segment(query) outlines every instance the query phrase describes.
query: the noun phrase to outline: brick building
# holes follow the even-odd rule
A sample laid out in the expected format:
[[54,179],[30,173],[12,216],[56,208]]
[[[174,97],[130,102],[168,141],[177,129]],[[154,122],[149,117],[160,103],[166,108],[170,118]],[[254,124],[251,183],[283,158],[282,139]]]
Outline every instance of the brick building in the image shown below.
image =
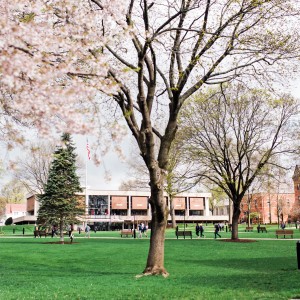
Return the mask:
[[244,197],[241,203],[241,210],[240,221],[243,222],[243,221],[247,222],[249,212],[254,223],[260,222],[261,223],[267,223],[293,222],[300,220],[300,166],[296,165],[292,179],[293,179],[294,191],[289,193],[265,193],[267,192],[259,193],[255,193],[248,195]]
[[293,179],[294,186],[294,190],[295,200],[291,209],[292,209],[291,214],[293,221],[296,220],[300,221],[300,166],[296,165],[292,179]]
[[240,222],[247,222],[249,211],[253,223],[268,223],[266,224],[274,223],[287,222],[291,219],[291,215],[292,209],[294,205],[295,199],[295,193],[254,193],[256,194],[251,194],[244,197],[241,203],[241,211]]

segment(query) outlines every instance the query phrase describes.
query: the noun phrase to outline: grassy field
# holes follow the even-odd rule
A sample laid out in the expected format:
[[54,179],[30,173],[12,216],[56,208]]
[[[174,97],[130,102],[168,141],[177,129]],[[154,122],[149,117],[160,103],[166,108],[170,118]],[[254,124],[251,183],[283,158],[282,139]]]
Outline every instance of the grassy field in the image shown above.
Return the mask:
[[[165,266],[170,274],[169,278],[155,277],[143,277],[136,280],[135,275],[140,274],[145,266],[149,244],[149,238],[138,239],[126,238],[119,238],[119,232],[102,232],[92,233],[90,239],[77,235],[73,244],[58,245],[49,243],[58,240],[49,238],[34,239],[30,233],[30,228],[25,229],[25,238],[19,235],[23,232],[16,230],[15,235],[10,234],[10,230],[7,226],[0,240],[0,299],[10,300],[27,299],[182,299],[283,299],[300,298],[300,270],[297,270],[296,241],[291,239],[269,240],[260,239],[249,243],[234,243],[211,239],[174,239],[174,230],[168,230],[166,235],[165,250]],[[240,231],[240,238],[274,238],[274,231],[276,227],[270,228],[268,233],[259,234],[255,232],[245,233],[241,226]],[[206,227],[206,237],[213,238],[212,227]],[[229,237],[229,233],[221,232],[222,237]],[[300,237],[299,228],[296,237]]]

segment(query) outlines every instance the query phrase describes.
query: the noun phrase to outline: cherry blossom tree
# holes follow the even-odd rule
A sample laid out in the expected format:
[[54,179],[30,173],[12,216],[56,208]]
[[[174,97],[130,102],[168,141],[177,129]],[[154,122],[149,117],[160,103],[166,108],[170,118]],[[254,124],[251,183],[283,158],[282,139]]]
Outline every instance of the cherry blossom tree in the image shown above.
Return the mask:
[[[167,219],[167,209],[163,194],[163,185],[167,172],[170,148],[178,127],[177,119],[184,102],[193,94],[208,85],[236,79],[241,80],[246,76],[269,83],[287,73],[291,75],[296,68],[299,55],[299,6],[296,0],[213,0],[125,0],[95,0],[75,2],[66,0],[38,1],[22,0],[15,3],[1,2],[0,49],[1,72],[0,85],[5,103],[20,120],[28,119],[43,132],[49,132],[49,128],[63,131],[86,132],[92,124],[97,125],[97,113],[106,107],[104,115],[110,118],[118,117],[116,110],[117,106],[136,142],[149,173],[151,195],[150,202],[152,213],[150,248],[144,274],[168,274],[164,266],[164,238]],[[162,118],[166,121],[159,127],[155,128],[156,120]],[[104,94],[110,96],[112,102],[108,102]]]
[[107,60],[103,54],[103,47],[112,38],[117,40],[119,35],[125,36],[127,27],[124,17],[125,9],[120,0],[83,1],[55,0],[50,1],[38,0],[22,0],[15,2],[4,1],[0,0],[0,76],[1,110],[10,120],[3,125],[11,139],[22,139],[20,132],[14,125],[19,122],[25,122],[38,128],[40,133],[49,134],[54,128],[61,132],[71,127],[73,132],[86,132],[93,124],[94,106],[90,105],[99,90],[106,93],[110,93],[116,90],[115,82],[107,77],[108,67]]

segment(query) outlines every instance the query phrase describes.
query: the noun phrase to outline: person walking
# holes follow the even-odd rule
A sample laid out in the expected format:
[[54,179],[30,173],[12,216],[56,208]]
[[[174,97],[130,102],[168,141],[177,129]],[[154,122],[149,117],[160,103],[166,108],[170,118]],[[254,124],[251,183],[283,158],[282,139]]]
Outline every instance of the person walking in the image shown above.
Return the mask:
[[85,230],[85,237],[91,238],[90,237],[90,227],[87,223]]
[[142,223],[138,225],[138,232],[139,230],[138,238],[142,238],[142,236],[143,224]]
[[215,238],[216,240],[217,236],[221,238],[221,235],[219,233],[219,228],[220,230],[219,224],[215,224],[215,228],[214,235],[215,233]]
[[198,223],[197,222],[195,229],[197,237],[199,238],[200,227]]
[[146,238],[147,236],[148,225],[144,224],[144,225],[142,229],[142,232]]
[[204,228],[202,224],[202,222],[199,227],[200,237],[204,237],[203,231],[204,233]]
[[56,226],[54,225],[52,226],[51,237],[54,238],[52,237],[56,236],[57,232]]
[[72,224],[71,223],[68,227],[68,232],[70,238],[72,234],[74,229],[74,225]]

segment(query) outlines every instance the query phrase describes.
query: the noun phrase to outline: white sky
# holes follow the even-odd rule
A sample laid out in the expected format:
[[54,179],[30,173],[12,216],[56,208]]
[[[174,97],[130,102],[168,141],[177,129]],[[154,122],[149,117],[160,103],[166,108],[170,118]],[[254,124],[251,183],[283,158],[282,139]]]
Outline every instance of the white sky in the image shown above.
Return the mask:
[[[121,182],[126,180],[128,176],[127,172],[128,166],[125,161],[120,158],[117,154],[112,151],[107,154],[101,158],[101,164],[97,166],[92,159],[87,161],[86,137],[80,136],[73,138],[77,148],[76,152],[81,159],[87,166],[87,184],[88,188],[92,189],[113,190],[118,190]],[[125,155],[129,154],[125,152],[131,147],[126,144],[126,140],[124,140],[123,153]],[[89,137],[89,145],[91,149],[91,156],[93,156],[92,141],[91,143]],[[85,185],[85,174],[82,174],[82,185],[86,186]],[[106,174],[108,172],[111,178],[112,179],[108,180]]]

